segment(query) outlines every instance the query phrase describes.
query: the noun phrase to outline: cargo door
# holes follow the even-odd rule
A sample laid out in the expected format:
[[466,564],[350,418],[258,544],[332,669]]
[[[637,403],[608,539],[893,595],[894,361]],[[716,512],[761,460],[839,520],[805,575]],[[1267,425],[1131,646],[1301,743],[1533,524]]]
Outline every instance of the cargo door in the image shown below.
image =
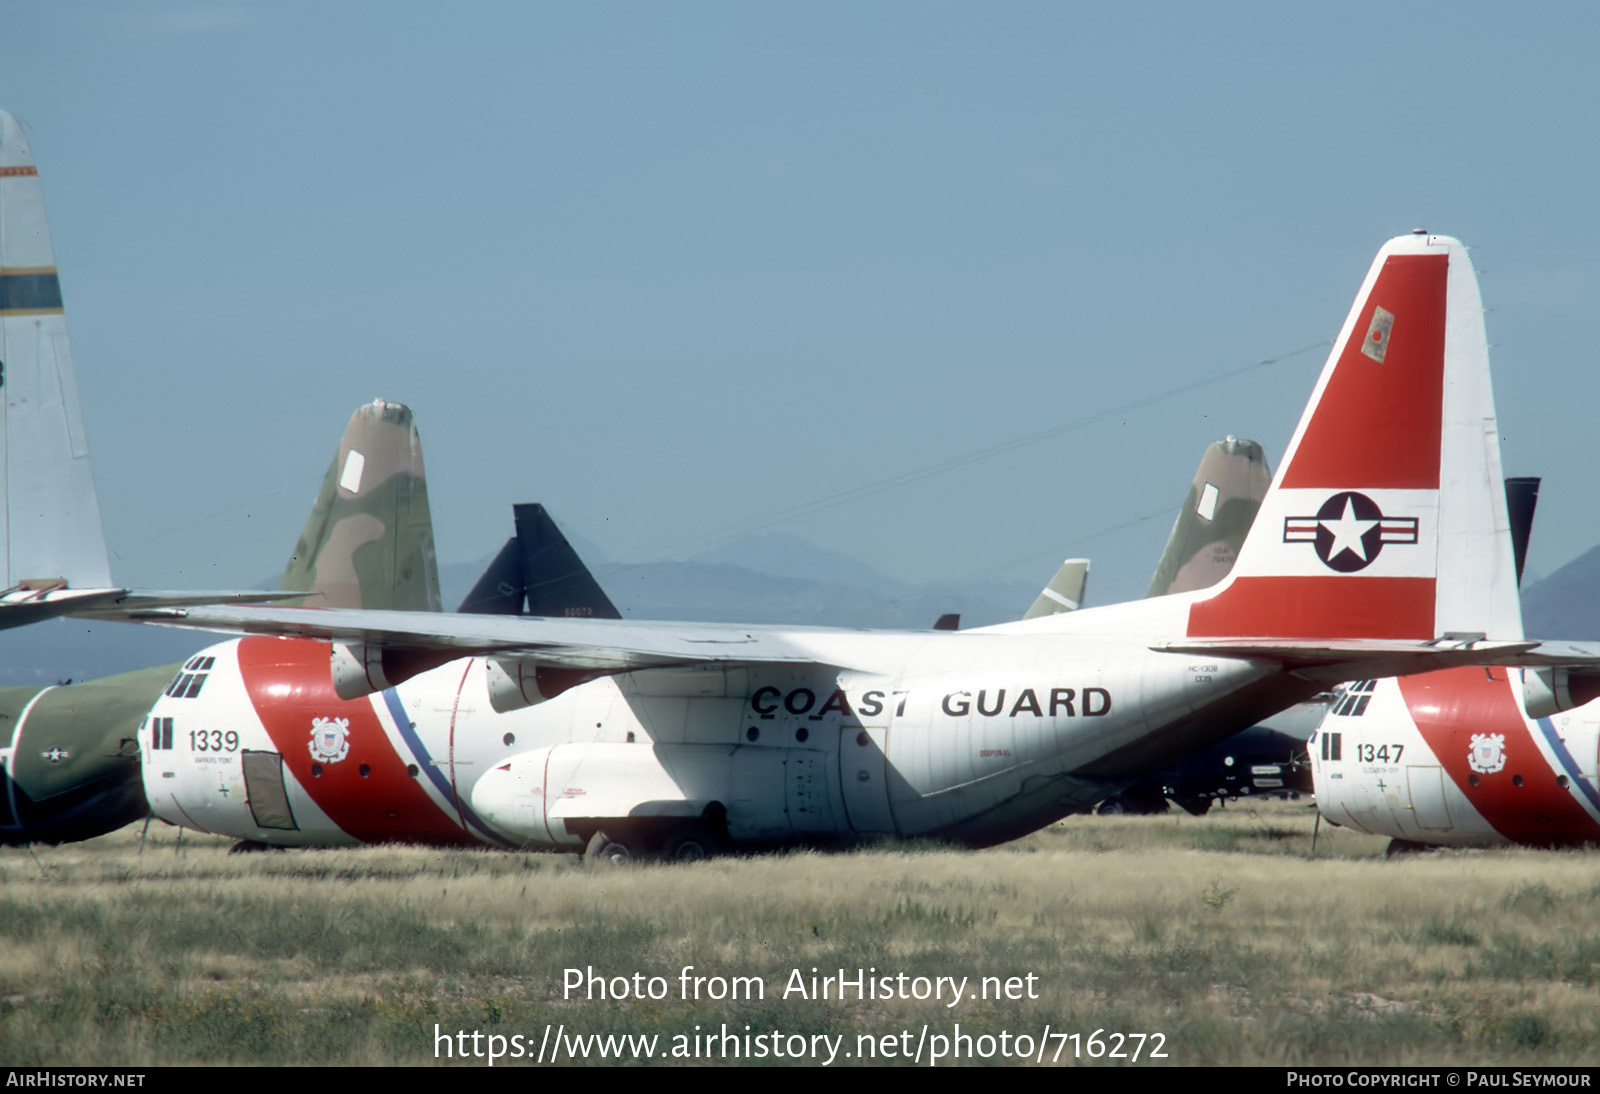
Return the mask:
[[243,774],[246,790],[246,799],[257,827],[263,829],[298,830],[287,796],[283,775],[281,753],[255,750],[245,750],[241,752]]
[[893,834],[897,830],[889,802],[888,743],[894,707],[886,704],[883,714],[877,719],[864,719],[861,727],[841,727],[838,752],[838,774],[849,830],[860,835]]
[[1452,824],[1446,805],[1442,767],[1426,765],[1407,766],[1407,776],[1412,808],[1417,826],[1424,831],[1450,829]]

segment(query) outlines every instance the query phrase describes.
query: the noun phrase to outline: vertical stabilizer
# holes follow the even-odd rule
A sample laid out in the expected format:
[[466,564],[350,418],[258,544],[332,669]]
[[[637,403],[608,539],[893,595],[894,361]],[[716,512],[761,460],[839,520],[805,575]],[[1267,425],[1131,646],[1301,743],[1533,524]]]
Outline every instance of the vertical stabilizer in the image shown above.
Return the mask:
[[64,582],[78,589],[111,587],[107,550],[82,418],[57,269],[36,167],[20,126],[12,116],[0,110],[0,393],[4,399],[0,412],[0,483],[5,491],[0,520],[4,573],[0,575],[0,590]]
[[1270,485],[1271,475],[1263,449],[1255,442],[1230,436],[1207,447],[1151,581],[1147,597],[1205,589],[1222,581],[1230,572]]
[[620,614],[542,505],[536,503],[514,505],[515,526],[522,548],[527,587],[528,612],[532,615],[621,619]]
[[1515,570],[1517,583],[1520,588],[1541,479],[1540,477],[1512,477],[1505,480]]
[[507,542],[457,610],[463,613],[618,619],[622,617],[541,503],[526,503],[513,506],[516,535]]
[[1483,634],[1494,640],[1516,640],[1522,636],[1481,299],[1467,249],[1451,237],[1415,233],[1389,241],[1377,254],[1231,574],[1216,592],[1190,605],[1189,636],[1430,640],[1450,635]]
[[1090,559],[1066,559],[1057,572],[1042,590],[1023,618],[1028,619],[1065,612],[1076,611],[1083,605],[1090,566]]
[[455,611],[464,614],[525,615],[526,581],[523,573],[522,552],[518,539],[513,535],[503,546]]
[[305,590],[319,594],[304,601],[305,606],[399,610],[438,611],[441,607],[433,534],[420,441],[410,409],[401,404],[376,400],[355,410],[345,431],[304,530],[280,582],[280,589]]

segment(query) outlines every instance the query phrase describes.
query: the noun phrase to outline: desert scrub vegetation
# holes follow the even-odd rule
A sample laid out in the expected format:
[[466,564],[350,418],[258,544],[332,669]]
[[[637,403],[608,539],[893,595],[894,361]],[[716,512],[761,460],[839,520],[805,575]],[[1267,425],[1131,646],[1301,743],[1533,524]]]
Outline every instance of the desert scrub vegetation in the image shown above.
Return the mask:
[[[1384,841],[1324,825],[1311,856],[1312,812],[1302,803],[1261,803],[1197,817],[1076,817],[1005,847],[966,852],[933,844],[735,857],[684,866],[586,869],[568,856],[397,847],[229,856],[226,841],[153,830],[141,855],[137,828],[83,844],[0,851],[0,1061],[15,1065],[77,1063],[434,1063],[434,1029],[520,1035],[535,1046],[548,1023],[571,1033],[675,1034],[720,1029],[840,1034],[935,1033],[1104,1032],[1163,1033],[1167,1062],[1179,1064],[1591,1064],[1600,1029],[1600,853],[1444,852],[1385,861]],[[809,989],[811,973],[968,979],[1033,976],[1032,997],[937,999],[784,996],[797,969]],[[591,999],[562,992],[566,969],[592,970],[603,977],[661,976],[664,998]],[[682,998],[681,971],[704,977],[754,977],[761,998]]]

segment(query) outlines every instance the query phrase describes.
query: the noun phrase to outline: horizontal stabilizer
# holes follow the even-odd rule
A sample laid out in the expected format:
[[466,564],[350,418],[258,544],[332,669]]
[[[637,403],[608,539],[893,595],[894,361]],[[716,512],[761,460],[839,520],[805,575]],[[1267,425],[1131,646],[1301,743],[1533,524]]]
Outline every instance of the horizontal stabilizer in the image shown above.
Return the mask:
[[1518,666],[1539,663],[1530,659],[1539,642],[1531,641],[1488,642],[1473,637],[1456,642],[1404,641],[1351,639],[1315,641],[1295,640],[1227,639],[1165,643],[1151,646],[1154,651],[1192,656],[1222,657],[1273,662],[1299,678],[1326,684],[1361,679],[1425,672],[1463,665],[1497,665]]

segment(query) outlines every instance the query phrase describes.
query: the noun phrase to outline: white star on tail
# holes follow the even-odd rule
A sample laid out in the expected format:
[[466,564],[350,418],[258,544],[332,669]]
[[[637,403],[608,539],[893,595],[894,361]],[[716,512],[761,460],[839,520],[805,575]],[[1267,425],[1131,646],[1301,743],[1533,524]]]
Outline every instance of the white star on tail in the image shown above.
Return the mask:
[[1347,497],[1344,513],[1338,520],[1321,520],[1320,524],[1335,536],[1327,555],[1330,563],[1344,551],[1349,550],[1364,562],[1369,560],[1361,539],[1370,529],[1380,522],[1375,520],[1358,520],[1353,513],[1353,499]]

